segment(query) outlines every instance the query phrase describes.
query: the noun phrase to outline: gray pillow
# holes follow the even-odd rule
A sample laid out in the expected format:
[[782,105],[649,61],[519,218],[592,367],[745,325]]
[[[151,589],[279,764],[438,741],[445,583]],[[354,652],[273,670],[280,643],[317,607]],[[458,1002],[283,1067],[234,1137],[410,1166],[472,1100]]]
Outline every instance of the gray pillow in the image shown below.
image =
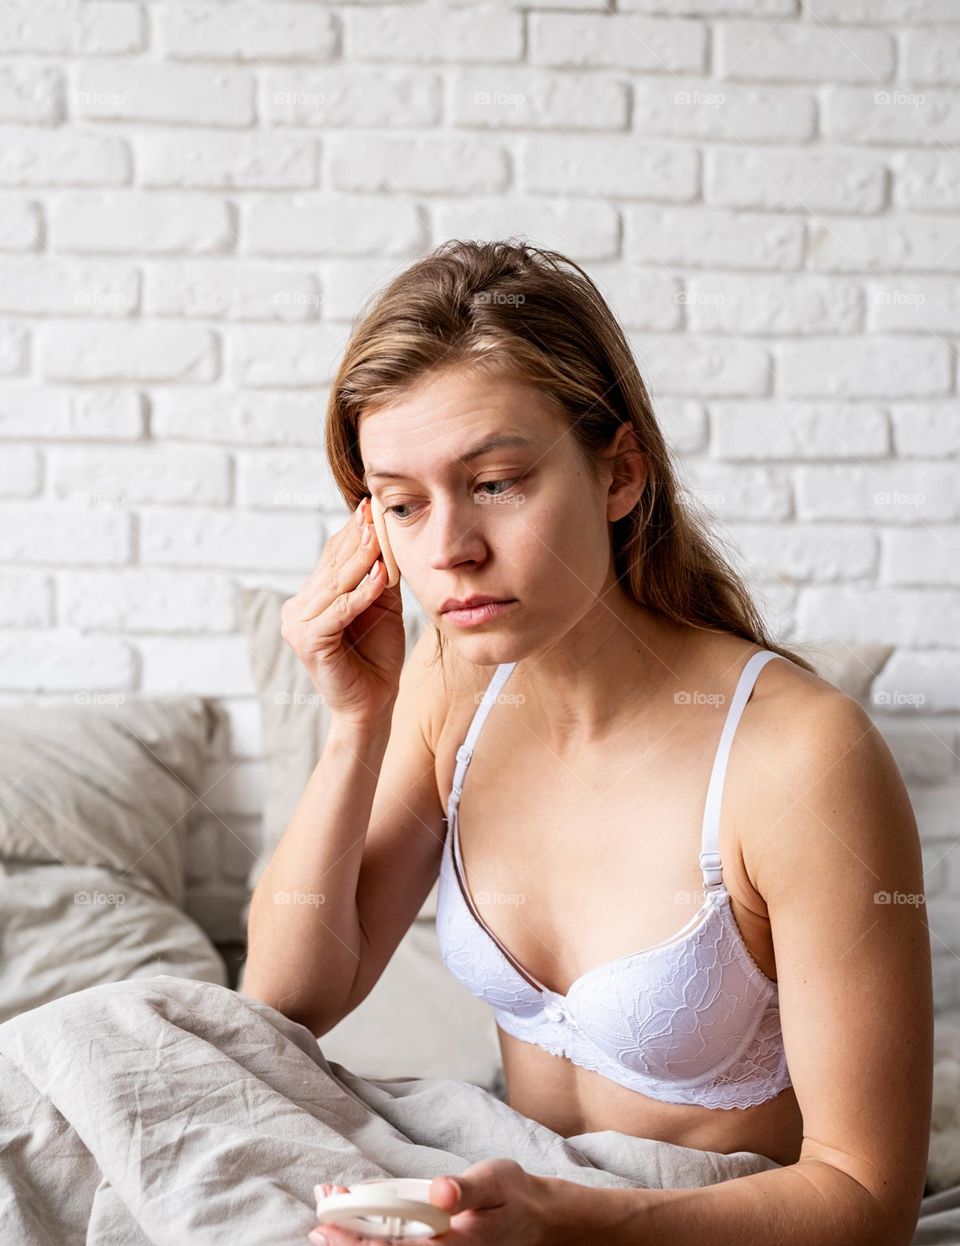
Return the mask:
[[200,698],[150,699],[120,694],[120,703],[79,704],[74,702],[0,708],[0,905],[3,915],[0,981],[0,1021],[69,992],[108,981],[165,973],[227,985],[226,965],[206,935],[182,910],[185,895],[184,860],[187,833],[200,792],[206,742],[219,710]]

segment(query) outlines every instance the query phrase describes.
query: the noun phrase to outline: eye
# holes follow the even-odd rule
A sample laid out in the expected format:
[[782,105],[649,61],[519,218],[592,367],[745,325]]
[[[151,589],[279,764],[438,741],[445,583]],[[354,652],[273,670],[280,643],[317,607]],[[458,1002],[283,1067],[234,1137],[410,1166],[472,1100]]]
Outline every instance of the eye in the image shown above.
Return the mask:
[[[507,478],[485,482],[482,482],[475,487],[481,489],[493,486],[502,485],[510,486],[519,482],[522,477],[516,478]],[[386,513],[392,514],[401,521],[409,517],[409,516],[397,513],[408,508],[411,504],[399,504],[385,507]],[[501,496],[500,492],[493,494],[489,494],[486,496]]]

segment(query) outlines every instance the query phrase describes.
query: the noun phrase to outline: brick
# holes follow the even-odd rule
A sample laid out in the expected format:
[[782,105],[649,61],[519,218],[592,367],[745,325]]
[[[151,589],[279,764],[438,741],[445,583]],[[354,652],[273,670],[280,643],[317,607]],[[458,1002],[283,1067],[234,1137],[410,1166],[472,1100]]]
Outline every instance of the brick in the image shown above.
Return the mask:
[[889,273],[917,271],[924,274],[931,270],[960,272],[960,224],[949,218],[898,216],[869,220],[836,217],[809,222],[808,267],[826,271],[876,273],[880,271]]
[[213,333],[200,327],[184,325],[117,323],[107,326],[80,323],[71,325],[50,325],[41,330],[40,357],[42,376],[48,379],[93,381],[171,381],[175,380],[208,381],[216,378],[219,370],[218,341]]
[[25,123],[45,125],[55,125],[63,119],[63,85],[61,71],[56,66],[39,64],[21,64],[8,61],[0,66],[0,122]]
[[938,458],[957,455],[960,450],[960,401],[953,397],[938,403],[914,404],[894,404],[891,409],[895,450],[899,457],[915,457]]
[[367,10],[351,7],[342,10],[344,60],[406,61],[430,63],[443,61],[496,63],[519,61],[523,54],[523,19],[521,14],[502,11],[490,6],[471,7],[460,10],[430,4],[416,9],[387,5]]
[[71,93],[71,104],[78,116],[92,120],[112,120],[234,127],[252,126],[255,121],[255,80],[246,70],[204,65],[181,65],[140,58],[133,64],[103,60],[83,60],[76,67],[75,87]]
[[803,260],[803,221],[797,218],[741,212],[729,212],[719,208],[625,205],[623,210],[624,224],[624,258],[642,263],[676,265],[693,268],[755,269],[781,271],[800,268]]
[[[925,714],[960,712],[960,653],[955,648],[941,649],[899,649],[892,654],[875,681],[873,687],[873,700],[880,703],[885,712],[915,713],[919,710]],[[956,799],[954,794],[952,806],[955,815]]]
[[267,124],[325,127],[413,127],[438,125],[442,116],[443,84],[440,75],[421,71],[388,70],[352,64],[340,64],[322,68],[266,70],[261,77],[262,114]]
[[790,397],[868,397],[891,398],[942,394],[950,388],[951,362],[948,347],[941,341],[889,338],[876,335],[870,337],[836,340],[825,339],[781,344],[779,348],[780,366],[779,389]]
[[141,561],[144,565],[231,568],[248,570],[297,571],[304,580],[318,561],[323,546],[322,527],[312,515],[197,509],[185,511],[178,509],[145,509],[141,515]]
[[[86,55],[125,54],[142,50],[145,45],[143,16],[139,5],[112,2],[100,3],[95,0],[30,0],[29,5],[11,4],[0,11],[0,47],[6,52],[34,52],[46,56],[81,54]],[[24,11],[29,12],[29,20],[24,20]]]
[[27,128],[0,128],[0,186],[18,187],[43,186],[55,187],[120,185],[130,182],[132,174],[132,160],[127,142],[119,137],[89,132],[74,126],[47,131]]
[[312,452],[301,449],[257,450],[253,452],[241,452],[237,458],[238,503],[245,507],[316,509],[320,507],[336,508],[341,500],[330,472],[325,451],[318,449]]
[[554,128],[610,130],[626,128],[629,104],[626,84],[592,75],[565,73],[560,80],[552,71],[486,68],[466,69],[454,75],[451,83],[450,118],[455,125],[490,127],[500,130]]
[[[555,199],[510,195],[508,199],[501,197],[487,199],[475,197],[446,204],[437,204],[434,210],[436,242],[452,237],[505,238],[520,230],[533,245],[555,250],[558,238],[563,239],[563,249],[583,263],[617,257],[620,253],[620,224],[617,210],[609,203],[581,199],[566,201]],[[340,308],[345,300],[355,299],[356,282],[350,283],[349,274],[354,265],[344,265],[331,267],[329,315],[341,318]],[[370,291],[357,289],[356,308]]]
[[48,627],[53,618],[51,584],[49,576],[33,571],[0,571],[0,627],[13,628]]
[[849,581],[854,578],[869,578],[875,574],[878,555],[878,536],[870,527],[847,524],[808,523],[804,524],[767,523],[757,524],[730,524],[730,534],[742,555],[744,568],[750,567],[765,578],[776,579],[789,584],[811,581]]
[[618,0],[618,10],[681,16],[726,16],[741,15],[747,17],[776,17],[791,16],[795,14],[797,0]]
[[943,31],[938,29],[908,29],[903,30],[902,41],[902,77],[913,86],[917,84],[960,84],[960,67],[957,62],[955,42],[950,36],[944,37]]
[[714,434],[713,453],[722,458],[745,459],[797,459],[885,457],[889,452],[889,428],[885,409],[871,404],[808,403],[768,401],[711,404],[711,422]]
[[960,529],[956,526],[929,524],[919,530],[899,529],[885,530],[882,535],[881,578],[888,583],[900,585],[939,585],[960,587]]
[[251,254],[270,255],[330,255],[340,258],[369,255],[384,256],[411,256],[425,245],[426,239],[421,217],[414,204],[360,196],[339,195],[332,197],[284,196],[280,202],[275,199],[248,201],[243,204],[240,234],[243,250]]
[[41,464],[40,457],[36,450],[28,446],[5,446],[0,457],[0,497],[31,497],[39,492],[41,484]]
[[622,326],[646,331],[669,330],[679,326],[682,319],[681,286],[676,278],[657,269],[645,269],[620,263],[606,265],[594,264],[589,273],[608,302],[618,321]]
[[327,143],[329,184],[337,190],[370,192],[391,191],[437,194],[461,194],[486,193],[506,189],[508,181],[508,163],[506,153],[501,143],[453,132],[441,135],[390,136],[368,135],[357,137],[331,136]]
[[209,189],[261,189],[309,188],[317,184],[318,161],[314,139],[266,132],[245,134],[189,132],[179,131],[152,131],[135,135],[140,182],[143,186]]
[[226,503],[230,497],[229,459],[226,452],[212,447],[180,446],[146,443],[137,447],[87,447],[55,448],[48,453],[53,496],[67,500],[77,495],[105,495],[117,500],[116,505],[127,506],[144,502],[210,504]]
[[798,612],[798,623],[802,634],[827,634],[843,637],[846,642],[867,643],[875,642],[906,646],[922,643],[947,647],[953,644],[960,627],[960,590],[923,588],[903,589],[858,585],[854,588],[843,586],[819,587],[808,586],[801,590]]
[[144,305],[146,315],[196,317],[233,321],[291,321],[314,320],[320,315],[321,293],[318,281],[312,273],[221,261],[211,262],[188,262],[154,265],[147,269]]
[[0,377],[12,377],[25,375],[28,369],[30,356],[30,336],[25,326],[9,322],[0,322]]
[[916,333],[955,333],[960,326],[960,301],[955,278],[939,278],[911,279],[899,277],[866,283],[868,327],[877,331],[904,331]]
[[[905,16],[903,0],[804,0],[804,9],[813,20],[831,23],[841,21],[852,23],[895,23],[899,26],[903,24]],[[912,23],[947,22],[956,20],[956,9],[954,0],[910,0],[909,18]]]
[[756,520],[783,520],[792,515],[792,491],[788,471],[780,468],[754,467],[739,466],[735,469],[709,460],[695,459],[685,465],[693,501],[698,509],[706,511],[714,519],[724,523],[735,519]]
[[688,454],[705,450],[707,442],[707,417],[703,404],[689,400],[664,398],[657,405],[656,417],[666,439],[676,454]]
[[247,387],[272,387],[313,386],[329,383],[334,376],[349,335],[349,326],[325,324],[308,325],[237,327],[230,330],[230,356],[232,363],[232,378],[237,384]]
[[863,327],[864,299],[859,283],[853,281],[804,275],[741,275],[726,273],[689,277],[682,297],[688,326],[698,331],[761,334],[796,335],[833,332],[840,334],[855,332]]
[[41,218],[39,204],[6,196],[0,202],[0,252],[15,252],[35,250],[39,247]]
[[142,665],[141,688],[145,696],[197,695],[207,697],[244,694],[252,688],[249,648],[245,638],[239,636],[189,637],[190,638],[156,637],[137,638]]
[[889,158],[894,177],[894,202],[896,206],[934,211],[952,211],[960,207],[960,157],[952,152],[893,152]]
[[134,685],[135,653],[131,646],[115,639],[57,636],[53,644],[51,634],[9,631],[0,634],[0,688],[44,692],[75,692],[78,705],[92,703],[93,693],[107,689],[131,689]]
[[952,466],[934,463],[918,464],[889,462],[863,467],[806,466],[798,467],[796,483],[799,516],[810,519],[866,519],[885,524],[927,524],[932,521],[960,518],[960,497],[956,489],[956,471]]
[[891,34],[801,21],[772,23],[744,21],[730,22],[720,21],[715,26],[715,65],[718,78],[789,81],[882,83],[892,76],[895,62],[894,43]]
[[231,4],[226,21],[219,3],[206,5],[180,0],[164,5],[156,15],[158,39],[166,56],[180,59],[265,61],[279,59],[330,59],[336,51],[337,38],[334,16],[319,6],[273,0],[267,5],[240,0]]
[[252,395],[206,387],[159,387],[152,397],[151,432],[153,437],[259,446],[284,445],[322,445],[324,440],[324,407],[315,394],[271,394],[261,391]]
[[634,137],[610,135],[599,144],[594,137],[574,136],[545,136],[522,142],[519,165],[522,189],[536,192],[562,192],[577,196],[589,191],[591,198],[598,195],[656,200],[691,200],[697,195],[699,187],[698,153],[690,149],[638,142]]
[[529,18],[529,60],[535,64],[563,67],[571,66],[623,68],[658,73],[702,72],[706,67],[706,28],[698,22],[610,14],[588,14],[532,13]]
[[[883,735],[906,782],[929,784],[945,782],[955,770],[955,729],[935,719],[916,722],[892,719],[884,724]],[[928,887],[932,884],[938,873],[935,867],[926,879]],[[925,870],[930,863],[925,853]],[[941,853],[938,849],[935,856],[940,857]]]
[[68,440],[73,439],[136,439],[142,435],[144,428],[144,403],[140,393],[114,388],[69,390],[32,383],[28,385],[0,387],[0,438],[19,438]]
[[921,91],[898,85],[889,89],[831,87],[824,90],[822,97],[822,130],[825,137],[859,143],[893,143],[925,146],[955,143],[960,135],[960,92],[925,88]]
[[634,85],[633,130],[638,133],[663,137],[763,143],[801,142],[813,137],[816,131],[816,109],[814,97],[810,91],[787,87],[767,88],[719,83],[714,79],[685,79],[675,81],[668,90],[657,79],[640,79]]
[[68,252],[134,252],[138,254],[192,254],[212,252],[221,253],[232,249],[236,234],[230,205],[220,199],[170,192],[116,192],[99,195],[64,196],[54,204],[51,225],[51,243],[54,250]]
[[823,154],[806,151],[779,152],[725,151],[708,151],[706,159],[704,196],[707,202],[733,207],[811,211],[877,212],[883,207],[885,199],[885,174],[883,166],[858,157],[839,153]]
[[128,317],[138,312],[140,296],[140,279],[137,270],[128,266],[109,262],[65,262],[57,259],[32,257],[6,259],[4,266],[5,279],[0,289],[0,311],[29,316],[53,315],[95,317]]
[[629,340],[642,376],[656,398],[664,394],[710,398],[720,396],[759,396],[770,392],[771,360],[768,351],[759,344],[744,340],[678,333],[654,336],[630,333]]
[[181,632],[230,632],[235,628],[234,587],[230,577],[213,575],[208,571],[192,573],[179,570],[175,572],[131,567],[107,571],[61,572],[58,578],[59,615],[64,624],[90,631],[154,633]]

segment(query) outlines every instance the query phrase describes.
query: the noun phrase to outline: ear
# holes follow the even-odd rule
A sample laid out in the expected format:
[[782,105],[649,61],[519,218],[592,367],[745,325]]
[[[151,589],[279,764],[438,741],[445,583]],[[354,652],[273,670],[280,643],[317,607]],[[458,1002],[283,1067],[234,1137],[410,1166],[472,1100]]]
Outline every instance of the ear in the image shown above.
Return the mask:
[[610,522],[615,522],[632,511],[642,495],[647,479],[648,469],[637,431],[632,424],[622,422],[604,455],[611,478],[607,499],[607,517]]

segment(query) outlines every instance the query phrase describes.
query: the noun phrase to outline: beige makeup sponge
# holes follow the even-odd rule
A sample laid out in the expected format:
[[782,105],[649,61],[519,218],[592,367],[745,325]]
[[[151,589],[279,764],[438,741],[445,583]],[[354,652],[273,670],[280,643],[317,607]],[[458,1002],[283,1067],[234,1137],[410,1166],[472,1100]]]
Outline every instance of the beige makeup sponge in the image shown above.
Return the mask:
[[387,586],[394,586],[399,582],[400,576],[399,570],[390,545],[383,511],[376,500],[371,495],[370,500],[370,507],[374,525],[380,547],[381,554],[387,574]]

